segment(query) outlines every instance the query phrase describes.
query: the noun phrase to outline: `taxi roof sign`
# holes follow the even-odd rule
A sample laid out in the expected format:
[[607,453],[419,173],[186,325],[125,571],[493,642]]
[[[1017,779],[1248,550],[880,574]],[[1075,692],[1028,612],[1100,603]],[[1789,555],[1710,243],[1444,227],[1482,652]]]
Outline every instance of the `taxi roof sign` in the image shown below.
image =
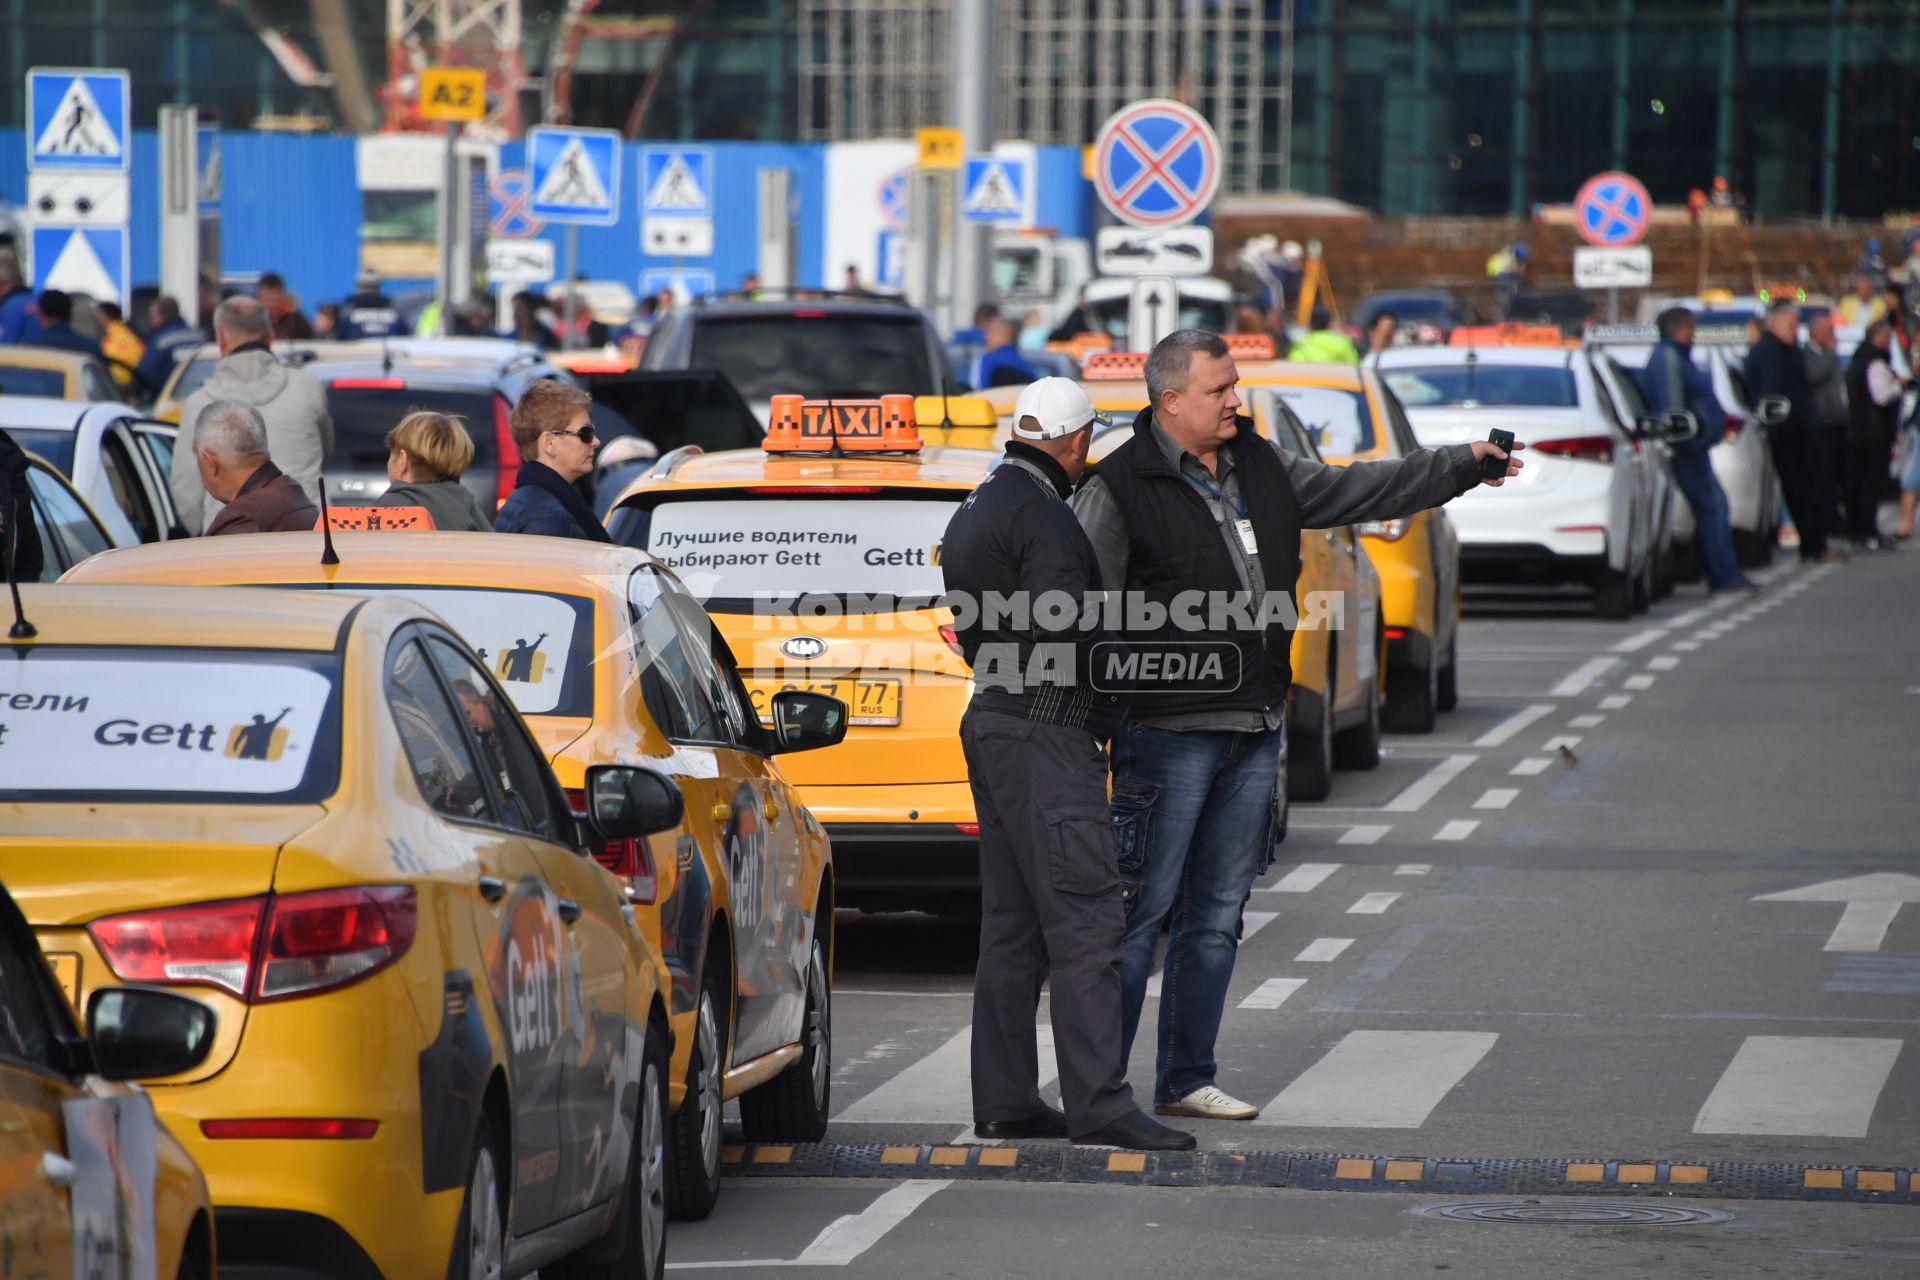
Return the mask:
[[920,427],[998,427],[998,415],[991,402],[981,396],[948,396],[925,395],[914,398],[915,420]]
[[1089,382],[1122,381],[1137,381],[1142,380],[1149,353],[1143,352],[1103,352],[1088,356],[1083,363],[1082,380]]
[[1236,360],[1267,361],[1277,359],[1276,346],[1272,335],[1261,333],[1234,333],[1220,335],[1227,346],[1229,355]]
[[768,452],[917,452],[921,447],[914,396],[901,394],[865,400],[808,400],[796,394],[772,397],[769,427],[761,446]]
[[316,521],[315,530],[348,531],[399,531],[416,532],[433,531],[436,526],[428,509],[421,506],[362,506],[358,507],[329,507],[324,515]]
[[1454,347],[1491,346],[1520,347],[1562,347],[1579,345],[1577,340],[1570,342],[1555,325],[1544,325],[1507,322],[1496,325],[1474,326],[1462,326],[1452,331],[1447,345]]

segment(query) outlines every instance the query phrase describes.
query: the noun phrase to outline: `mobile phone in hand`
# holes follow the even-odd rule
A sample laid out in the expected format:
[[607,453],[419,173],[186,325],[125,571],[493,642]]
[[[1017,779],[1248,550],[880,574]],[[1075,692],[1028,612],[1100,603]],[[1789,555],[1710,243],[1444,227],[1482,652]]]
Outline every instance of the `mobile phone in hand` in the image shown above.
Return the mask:
[[[1503,479],[1507,474],[1508,458],[1488,456],[1481,460],[1481,478],[1488,481]],[[1490,430],[1488,442],[1511,455],[1515,437],[1511,431],[1495,428]]]

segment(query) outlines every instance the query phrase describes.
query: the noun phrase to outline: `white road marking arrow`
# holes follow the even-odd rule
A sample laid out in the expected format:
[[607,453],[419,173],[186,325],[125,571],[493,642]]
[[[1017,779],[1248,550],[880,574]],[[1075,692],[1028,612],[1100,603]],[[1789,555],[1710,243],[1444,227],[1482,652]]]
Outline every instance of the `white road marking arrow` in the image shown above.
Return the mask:
[[1877,952],[1903,903],[1920,902],[1920,876],[1900,873],[1875,873],[1755,897],[1755,901],[1838,902],[1846,904],[1838,923],[1823,949],[1829,952]]

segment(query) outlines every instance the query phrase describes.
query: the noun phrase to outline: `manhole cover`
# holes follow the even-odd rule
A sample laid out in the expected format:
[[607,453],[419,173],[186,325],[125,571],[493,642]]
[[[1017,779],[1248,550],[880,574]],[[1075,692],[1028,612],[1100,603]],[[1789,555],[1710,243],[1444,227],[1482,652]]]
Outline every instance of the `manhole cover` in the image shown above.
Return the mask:
[[1422,1216],[1466,1221],[1558,1225],[1684,1225],[1723,1222],[1732,1218],[1732,1213],[1715,1209],[1574,1200],[1459,1203],[1418,1207],[1414,1212]]

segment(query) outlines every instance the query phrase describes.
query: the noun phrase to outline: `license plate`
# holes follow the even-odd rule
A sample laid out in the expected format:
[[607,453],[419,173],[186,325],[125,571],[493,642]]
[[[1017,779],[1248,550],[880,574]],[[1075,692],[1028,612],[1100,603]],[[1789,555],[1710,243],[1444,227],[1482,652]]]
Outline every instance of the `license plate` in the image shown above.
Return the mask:
[[78,954],[68,953],[51,953],[46,957],[57,981],[70,1004],[78,1011],[80,988],[79,984],[80,958]]
[[848,676],[834,679],[813,681],[755,682],[749,684],[749,691],[756,713],[764,723],[771,723],[771,698],[774,693],[791,690],[814,692],[839,698],[847,704],[850,726],[895,726],[901,722],[902,684],[899,679],[876,679]]

